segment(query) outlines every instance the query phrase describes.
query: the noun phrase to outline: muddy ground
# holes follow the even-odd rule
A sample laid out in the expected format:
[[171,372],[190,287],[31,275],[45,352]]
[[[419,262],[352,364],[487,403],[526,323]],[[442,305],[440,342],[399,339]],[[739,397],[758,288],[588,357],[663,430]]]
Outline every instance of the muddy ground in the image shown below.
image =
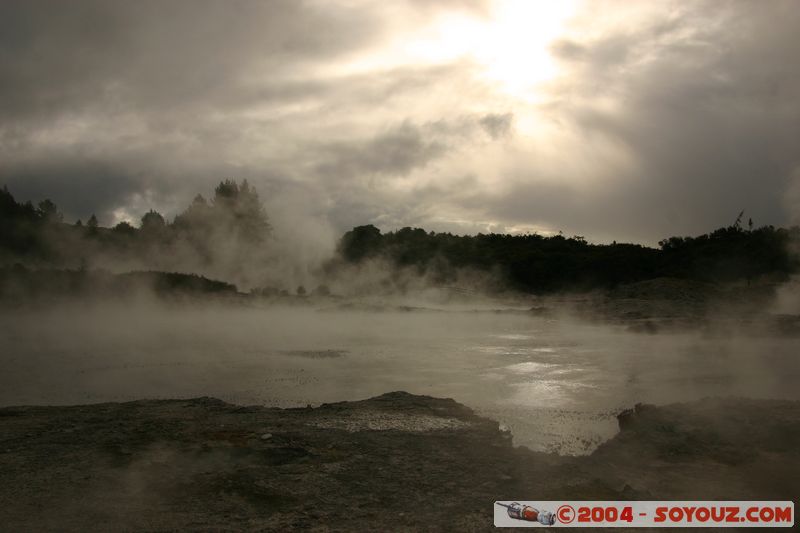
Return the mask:
[[705,401],[661,407],[640,406],[619,416],[621,433],[587,457],[565,457],[539,453],[513,446],[510,435],[455,401],[394,392],[364,401],[330,404],[312,409],[282,409],[236,406],[211,398],[100,404],[69,407],[13,407],[0,409],[0,529],[7,531],[53,531],[286,530],[303,528],[356,531],[417,530],[483,531],[491,529],[494,500],[617,499],[797,499],[800,484],[800,403],[733,399]]

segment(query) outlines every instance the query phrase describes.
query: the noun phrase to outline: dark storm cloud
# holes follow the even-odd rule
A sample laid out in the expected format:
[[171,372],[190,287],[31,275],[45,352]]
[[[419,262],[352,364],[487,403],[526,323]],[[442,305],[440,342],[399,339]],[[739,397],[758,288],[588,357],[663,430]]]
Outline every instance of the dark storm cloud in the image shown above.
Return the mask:
[[266,2],[234,0],[230,2],[182,0],[164,2],[149,0],[133,2],[94,1],[62,2],[27,0],[0,3],[0,70],[4,82],[0,86],[0,116],[4,121],[36,118],[52,119],[54,114],[80,111],[88,107],[111,112],[133,107],[138,112],[165,110],[171,107],[248,104],[237,99],[259,76],[279,78],[309,62],[328,59],[364,44],[381,26],[369,11],[286,0]]

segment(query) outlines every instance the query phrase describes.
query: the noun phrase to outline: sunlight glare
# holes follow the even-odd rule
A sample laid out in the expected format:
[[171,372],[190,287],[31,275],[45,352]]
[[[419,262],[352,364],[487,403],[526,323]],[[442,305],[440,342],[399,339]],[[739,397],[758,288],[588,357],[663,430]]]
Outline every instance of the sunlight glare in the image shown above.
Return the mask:
[[479,18],[460,13],[444,15],[418,38],[406,41],[404,55],[436,63],[451,61],[466,57],[480,65],[481,77],[494,84],[501,91],[525,101],[535,99],[535,86],[554,77],[557,73],[555,64],[549,52],[549,46],[562,32],[567,19],[576,11],[576,1],[542,2],[530,0],[498,0],[488,18]]

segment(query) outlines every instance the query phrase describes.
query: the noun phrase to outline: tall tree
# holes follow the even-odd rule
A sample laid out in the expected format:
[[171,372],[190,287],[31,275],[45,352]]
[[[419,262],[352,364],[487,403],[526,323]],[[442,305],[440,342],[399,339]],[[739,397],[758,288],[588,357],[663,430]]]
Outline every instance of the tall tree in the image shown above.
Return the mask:
[[166,225],[164,217],[156,211],[152,209],[142,216],[140,228],[144,231],[150,233],[157,233],[164,229]]
[[49,223],[63,222],[63,214],[58,211],[56,204],[49,199],[39,202],[37,211],[42,220]]
[[88,220],[86,225],[90,234],[94,234],[97,233],[99,224],[96,215],[93,213]]

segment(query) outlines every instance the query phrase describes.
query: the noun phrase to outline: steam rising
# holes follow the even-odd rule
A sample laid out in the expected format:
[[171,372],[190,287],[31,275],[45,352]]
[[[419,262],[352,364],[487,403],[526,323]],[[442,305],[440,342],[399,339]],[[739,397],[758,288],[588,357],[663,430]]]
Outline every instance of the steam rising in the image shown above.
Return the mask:
[[4,371],[0,380],[0,404],[72,404],[152,398],[214,396],[233,403],[288,406],[367,398],[392,390],[454,398],[511,428],[516,444],[563,453],[586,453],[616,433],[616,413],[638,402],[668,403],[718,395],[799,399],[795,385],[800,369],[794,356],[795,339],[724,329],[708,332],[631,333],[625,327],[582,322],[566,315],[536,316],[519,307],[498,308],[510,302],[489,301],[418,309],[374,305],[347,311],[336,301],[317,301],[316,305],[247,307],[228,304],[166,304],[160,300],[142,299],[122,305],[75,303],[3,314],[0,349]]
[[[799,11],[793,2],[585,3],[555,21],[543,3],[466,1],[377,3],[274,0],[269,2],[48,2],[8,0],[0,3],[0,181],[0,195],[0,404],[85,403],[148,398],[214,396],[237,403],[290,406],[364,398],[395,390],[454,398],[507,425],[519,443],[541,450],[586,454],[615,432],[617,412],[638,402],[668,403],[719,394],[799,399],[800,364],[795,354],[800,320],[800,282],[797,277],[800,229],[771,226],[800,222],[800,169],[797,152]],[[480,28],[502,55],[522,62],[502,69],[507,82],[535,77],[526,58],[543,57],[553,62],[547,81],[509,92],[510,83],[499,83],[460,28]],[[529,54],[507,35],[525,35],[531,17],[553,38]],[[348,257],[347,235],[365,237]],[[685,237],[730,223],[734,224],[695,238]],[[648,243],[662,248],[617,243],[616,239]]]

